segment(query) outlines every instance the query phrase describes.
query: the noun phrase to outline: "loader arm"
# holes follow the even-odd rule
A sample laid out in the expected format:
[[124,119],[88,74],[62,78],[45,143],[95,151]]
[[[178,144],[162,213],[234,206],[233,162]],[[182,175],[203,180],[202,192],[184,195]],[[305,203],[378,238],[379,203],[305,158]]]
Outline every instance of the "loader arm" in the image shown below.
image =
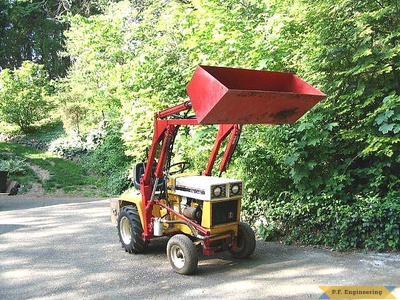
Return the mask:
[[202,174],[206,176],[212,176],[212,170],[214,165],[222,143],[230,134],[230,138],[227,145],[219,167],[220,174],[226,170],[229,164],[238,143],[240,136],[242,126],[239,124],[220,124],[218,133],[217,134],[213,149],[210,155],[207,166],[205,170]]
[[148,225],[151,224],[152,212],[156,190],[159,182],[164,176],[166,164],[171,155],[171,144],[175,139],[179,126],[184,125],[198,125],[197,120],[192,118],[170,118],[184,111],[190,111],[192,106],[189,100],[173,107],[155,113],[154,118],[154,133],[151,146],[149,152],[145,169],[144,174],[140,181],[140,189],[142,197],[143,206],[143,210],[142,214],[145,218],[143,225],[143,238],[147,239],[152,237],[152,228]]
[[[243,124],[268,124],[272,125],[294,123],[317,103],[325,97],[323,93],[291,73],[272,72],[218,67],[198,66],[186,89],[190,100],[158,112],[154,116],[154,133],[143,177],[140,181],[140,189],[142,197],[143,232],[143,239],[147,240],[153,237],[152,218],[153,205],[164,205],[155,198],[158,185],[163,179],[171,157],[173,144],[180,126],[191,126],[213,124],[219,124],[219,129],[206,167],[202,175],[211,177],[213,168],[223,141],[230,136],[219,166],[220,175],[227,169],[239,140]],[[188,113],[193,108],[196,116],[188,117]],[[202,230],[198,225],[192,224],[198,231]],[[182,117],[181,112],[186,112]]]
[[[144,174],[141,180],[140,186],[144,210],[143,214],[147,220],[144,223],[144,234],[146,239],[152,236],[151,229],[148,225],[151,221],[152,213],[152,208],[154,204],[154,199],[158,183],[164,176],[167,161],[169,161],[171,154],[171,144],[175,139],[179,126],[184,125],[189,125],[194,126],[199,124],[196,118],[173,118],[179,113],[185,111],[187,112],[191,110],[192,106],[189,100],[173,107],[160,111],[154,115],[154,133],[151,146],[148,157]],[[219,169],[221,173],[226,170],[237,144],[241,130],[241,126],[237,124],[221,124],[215,140],[214,147],[207,164],[206,170],[201,174],[205,176],[211,176],[213,167],[222,143],[230,134],[230,139],[226,147]]]

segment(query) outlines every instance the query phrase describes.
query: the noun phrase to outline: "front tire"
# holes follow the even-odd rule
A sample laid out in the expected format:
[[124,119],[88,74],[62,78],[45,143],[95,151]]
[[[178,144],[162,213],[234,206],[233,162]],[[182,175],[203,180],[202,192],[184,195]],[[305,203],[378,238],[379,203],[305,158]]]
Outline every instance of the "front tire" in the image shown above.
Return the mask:
[[139,214],[136,207],[123,207],[120,212],[118,217],[118,221],[117,225],[119,238],[122,246],[126,252],[137,254],[143,252],[147,248],[148,242],[143,240],[142,237],[143,230]]
[[236,243],[238,248],[234,248],[230,250],[231,255],[236,258],[241,258],[241,259],[250,257],[253,253],[255,249],[256,244],[255,235],[252,229],[248,224],[240,222],[238,229],[238,234]]
[[177,234],[172,237],[168,242],[167,247],[167,255],[171,265],[174,271],[180,274],[187,275],[194,273],[197,268],[198,264],[198,256],[195,245],[192,242],[188,236],[181,234]]

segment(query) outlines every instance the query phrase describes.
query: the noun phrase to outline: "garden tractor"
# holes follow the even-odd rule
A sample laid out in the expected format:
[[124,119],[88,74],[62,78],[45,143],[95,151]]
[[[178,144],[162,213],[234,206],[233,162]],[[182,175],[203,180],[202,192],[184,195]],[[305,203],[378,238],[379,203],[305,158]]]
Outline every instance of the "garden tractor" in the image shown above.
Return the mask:
[[[133,171],[133,181],[137,191],[127,191],[117,199],[112,199],[110,203],[112,221],[116,224],[120,241],[126,252],[138,254],[144,252],[150,241],[155,238],[166,236],[170,237],[167,243],[167,257],[174,271],[181,274],[191,274],[198,268],[198,248],[202,249],[203,254],[210,255],[223,251],[229,251],[234,258],[247,258],[253,254],[256,244],[255,234],[249,225],[241,221],[241,205],[244,185],[241,180],[220,177],[228,166],[238,142],[243,124],[282,124],[293,123],[325,97],[323,93],[291,73],[285,73],[198,65],[187,87],[187,92],[190,100],[170,108],[154,113],[154,133],[151,146],[148,150],[146,162],[136,164]],[[219,127],[207,165],[200,175],[186,174],[190,161],[173,162],[173,145],[179,129],[183,126],[197,126],[199,125],[218,125]],[[213,168],[218,157],[220,161],[218,176],[212,176]],[[219,150],[225,140],[225,149],[219,156]]]

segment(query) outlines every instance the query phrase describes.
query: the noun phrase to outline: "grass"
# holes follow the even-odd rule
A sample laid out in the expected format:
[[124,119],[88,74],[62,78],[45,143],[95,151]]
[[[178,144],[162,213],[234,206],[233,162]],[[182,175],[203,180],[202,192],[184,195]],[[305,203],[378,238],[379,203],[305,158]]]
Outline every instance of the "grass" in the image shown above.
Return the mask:
[[65,134],[62,121],[58,120],[54,120],[54,121],[34,126],[31,127],[31,131],[27,134],[25,135],[25,139],[41,141],[43,143],[47,143],[52,141],[55,140],[61,136]]
[[23,141],[35,140],[43,144],[47,144],[65,134],[65,129],[64,131],[62,120],[54,119],[47,122],[36,124],[31,126],[29,132],[23,133],[18,126],[14,125],[7,124],[0,121],[0,132],[10,136],[16,137]]
[[27,164],[32,164],[38,166],[42,169],[47,170],[51,175],[49,179],[41,182],[45,191],[50,193],[54,192],[58,189],[61,189],[67,193],[80,194],[86,196],[97,194],[98,189],[96,185],[97,179],[91,175],[80,165],[75,162],[63,159],[49,153],[44,152],[28,147],[13,143],[8,143],[0,142],[0,158],[8,157],[8,159],[13,159],[25,161],[27,163],[24,168],[25,172],[21,172],[22,174],[10,174],[9,177],[12,180],[16,180],[24,185],[29,187],[34,182],[40,182],[40,178],[35,173]]

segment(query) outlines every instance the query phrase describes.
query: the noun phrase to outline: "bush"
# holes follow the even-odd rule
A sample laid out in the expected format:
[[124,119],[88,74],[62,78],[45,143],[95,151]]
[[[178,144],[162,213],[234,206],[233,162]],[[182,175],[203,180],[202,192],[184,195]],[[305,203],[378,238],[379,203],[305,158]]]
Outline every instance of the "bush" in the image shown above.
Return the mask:
[[42,65],[36,64],[26,60],[19,69],[12,71],[8,69],[3,70],[0,74],[0,116],[6,123],[17,124],[26,133],[29,129],[30,125],[47,117],[49,112],[53,107],[51,103],[47,100],[50,93],[50,86],[48,77]]
[[131,159],[125,155],[127,149],[122,140],[119,131],[115,129],[108,129],[101,144],[95,149],[89,152],[85,159],[89,169],[94,173],[104,177],[105,182],[104,184],[108,191],[114,194],[120,193],[128,187],[131,181],[129,179],[129,169],[131,165]]
[[16,158],[8,158],[10,159],[1,160],[0,163],[0,170],[3,171],[8,171],[10,175],[15,175],[19,176],[27,174],[26,173],[26,168],[27,168],[25,160],[20,159]]
[[114,195],[119,194],[120,194],[124,191],[130,186],[132,182],[130,178],[129,177],[129,173],[125,168],[117,170],[116,170],[109,176],[107,176],[107,179],[105,183],[105,187],[104,187],[109,193]]
[[[399,250],[400,205],[399,154],[398,144],[387,148],[388,152],[382,151],[354,152],[347,141],[336,142],[337,127],[336,123],[326,123],[315,113],[310,113],[297,124],[261,129],[254,133],[254,128],[249,127],[250,132],[244,132],[243,139],[252,141],[241,145],[240,165],[243,172],[240,177],[246,182],[247,192],[243,206],[243,211],[247,216],[251,216],[253,222],[265,218],[265,222],[260,225],[260,234],[267,239],[283,236],[285,241],[326,246],[341,250],[360,248],[368,251]],[[353,147],[360,147],[362,140],[354,143]]]
[[84,155],[96,149],[102,142],[105,134],[103,130],[91,130],[85,138],[76,135],[72,136],[63,136],[51,142],[48,150],[52,153],[64,158],[71,159],[79,159]]
[[400,250],[400,193],[392,193],[386,200],[376,196],[366,197],[357,197],[357,201],[352,204],[347,204],[337,200],[324,197],[317,197],[307,202],[291,199],[282,200],[277,202],[269,202],[265,213],[257,217],[264,217],[266,221],[260,225],[259,232],[264,239],[269,240],[282,237],[285,242],[290,243],[294,241],[304,244],[319,245],[339,250],[356,249],[363,249],[367,251]]
[[119,194],[128,187],[130,183],[129,174],[129,170],[131,163],[130,159],[125,155],[126,147],[121,139],[121,135],[116,129],[108,128],[107,131],[101,130],[92,130],[83,138],[76,136],[73,137],[63,136],[52,142],[49,147],[49,152],[68,159],[80,161],[86,168],[90,172],[96,176],[100,185],[110,193],[115,194]]
[[52,153],[64,158],[71,159],[77,158],[88,152],[87,151],[86,144],[81,138],[77,136],[73,137],[68,137],[64,136],[57,139],[50,143],[48,151]]

